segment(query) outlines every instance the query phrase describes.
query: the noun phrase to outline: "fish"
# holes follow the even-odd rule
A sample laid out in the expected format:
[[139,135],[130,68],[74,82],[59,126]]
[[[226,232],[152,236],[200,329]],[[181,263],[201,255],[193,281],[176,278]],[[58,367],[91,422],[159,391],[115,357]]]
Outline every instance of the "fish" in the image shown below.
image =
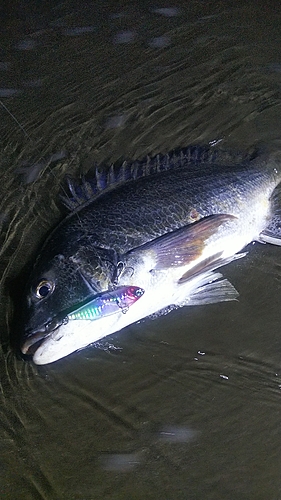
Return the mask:
[[[109,167],[96,167],[95,172],[78,182],[68,178],[69,195],[63,199],[70,211],[48,237],[39,252],[25,290],[22,311],[23,329],[20,348],[22,353],[39,365],[52,363],[99,340],[147,317],[157,317],[175,308],[236,300],[239,292],[217,269],[246,256],[247,251],[243,251],[250,242],[257,242],[281,245],[281,219],[278,198],[278,186],[281,181],[281,164],[278,152],[268,153],[235,154],[206,147],[189,146],[169,153]],[[67,321],[61,321],[63,311],[76,309],[77,305],[97,299],[103,294],[110,294],[117,287],[137,287],[145,292],[123,313],[119,306],[114,314],[100,313],[97,318],[68,317]]]

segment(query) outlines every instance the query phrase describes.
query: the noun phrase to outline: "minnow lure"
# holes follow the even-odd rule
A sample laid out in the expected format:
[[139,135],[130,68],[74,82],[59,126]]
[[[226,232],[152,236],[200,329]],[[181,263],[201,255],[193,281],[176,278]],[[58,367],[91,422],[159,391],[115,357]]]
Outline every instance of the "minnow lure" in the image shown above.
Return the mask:
[[116,288],[113,290],[102,293],[89,302],[69,313],[65,319],[68,320],[95,320],[105,316],[111,315],[121,311],[125,314],[132,305],[144,294],[144,290],[142,288],[135,286],[122,286]]

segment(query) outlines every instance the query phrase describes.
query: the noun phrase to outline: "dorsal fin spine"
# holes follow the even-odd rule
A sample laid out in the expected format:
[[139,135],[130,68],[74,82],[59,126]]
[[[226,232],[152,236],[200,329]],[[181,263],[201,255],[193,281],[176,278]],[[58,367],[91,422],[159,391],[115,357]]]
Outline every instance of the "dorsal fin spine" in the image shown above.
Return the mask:
[[105,192],[112,190],[121,184],[126,182],[133,181],[137,179],[173,169],[186,167],[187,165],[205,163],[211,164],[215,162],[221,164],[222,159],[226,163],[235,161],[235,164],[242,161],[249,160],[249,155],[239,156],[235,155],[231,157],[228,152],[221,150],[217,150],[211,147],[191,146],[182,149],[174,150],[166,155],[158,154],[152,157],[148,156],[142,160],[137,160],[130,162],[124,161],[120,166],[112,164],[109,168],[105,168],[96,166],[94,176],[88,180],[83,179],[80,184],[68,178],[67,181],[70,197],[64,196],[60,196],[65,206],[72,211],[97,198]]

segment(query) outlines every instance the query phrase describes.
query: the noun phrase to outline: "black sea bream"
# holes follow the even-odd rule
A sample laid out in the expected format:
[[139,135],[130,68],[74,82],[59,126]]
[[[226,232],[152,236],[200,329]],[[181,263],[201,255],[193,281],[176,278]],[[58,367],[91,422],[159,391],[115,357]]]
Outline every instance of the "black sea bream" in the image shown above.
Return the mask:
[[[281,180],[280,162],[276,156],[240,158],[236,163],[231,155],[211,149],[189,147],[167,155],[162,155],[108,169],[97,169],[94,180],[84,181],[81,185],[70,183],[72,198],[66,201],[73,211],[53,231],[41,250],[27,286],[25,312],[26,323],[21,348],[23,353],[32,355],[36,364],[51,363],[145,317],[177,306],[203,304],[235,299],[238,295],[234,287],[215,270],[245,254],[238,253],[249,243],[255,240],[279,245],[281,241],[280,220],[273,192]],[[116,302],[111,308],[114,314],[106,314],[107,307],[95,318],[76,317],[73,313],[93,301],[103,305],[111,295]],[[117,306],[121,289],[129,293],[130,287],[139,287],[141,292],[126,309]]]

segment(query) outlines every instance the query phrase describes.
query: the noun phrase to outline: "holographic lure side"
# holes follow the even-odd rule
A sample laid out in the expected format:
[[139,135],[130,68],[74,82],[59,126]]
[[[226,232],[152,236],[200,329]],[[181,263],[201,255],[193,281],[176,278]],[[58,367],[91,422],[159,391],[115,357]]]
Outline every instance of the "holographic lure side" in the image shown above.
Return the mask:
[[142,288],[134,286],[121,286],[111,291],[107,291],[94,298],[93,300],[69,313],[66,318],[68,320],[94,320],[120,312],[120,311],[125,314],[132,305],[144,295],[144,290]]

